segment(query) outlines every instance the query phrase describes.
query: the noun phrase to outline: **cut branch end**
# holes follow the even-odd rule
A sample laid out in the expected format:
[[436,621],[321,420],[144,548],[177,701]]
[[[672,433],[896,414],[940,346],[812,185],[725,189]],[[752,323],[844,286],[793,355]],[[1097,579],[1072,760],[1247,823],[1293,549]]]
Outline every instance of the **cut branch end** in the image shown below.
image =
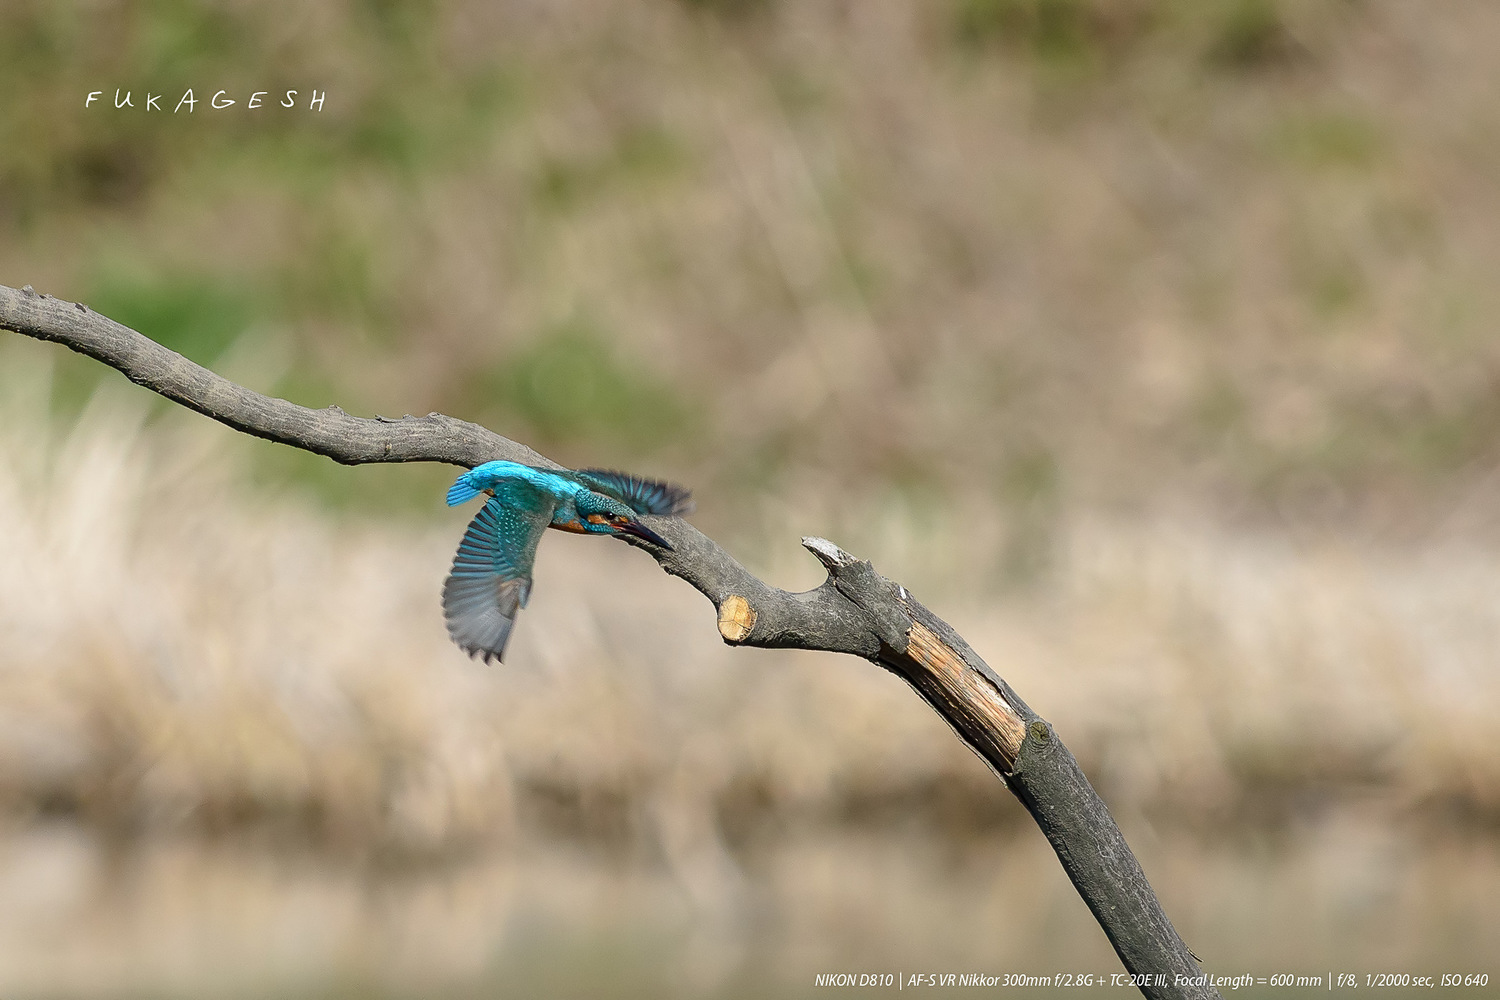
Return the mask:
[[756,622],[758,616],[755,610],[743,596],[731,595],[720,603],[718,618],[718,628],[722,636],[727,642],[736,644],[742,642],[748,637]]

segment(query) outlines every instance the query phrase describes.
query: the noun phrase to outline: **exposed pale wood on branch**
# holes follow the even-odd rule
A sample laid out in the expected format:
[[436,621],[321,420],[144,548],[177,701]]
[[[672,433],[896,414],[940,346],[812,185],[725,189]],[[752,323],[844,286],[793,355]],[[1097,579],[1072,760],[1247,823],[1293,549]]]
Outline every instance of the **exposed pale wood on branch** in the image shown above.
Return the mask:
[[[905,679],[1000,776],[1035,819],[1128,970],[1148,998],[1217,997],[1172,926],[1112,817],[1062,741],[952,628],[916,601],[905,589],[825,539],[804,537],[803,544],[828,570],[824,584],[806,593],[792,593],[765,584],[689,523],[676,517],[642,517],[673,549],[648,549],[665,571],[688,582],[715,604],[721,634],[730,644],[850,653],[873,661]],[[335,407],[317,411],[243,388],[83,305],[0,285],[0,328],[62,345],[112,366],[134,382],[244,433],[311,451],[344,464],[432,461],[470,467],[498,458],[555,469],[556,463],[484,427],[440,414],[396,419],[354,417]]]
[[1026,733],[1025,722],[999,689],[982,673],[965,664],[959,654],[919,622],[914,622],[908,632],[907,656],[944,688],[946,699],[957,706],[964,706],[977,713],[976,730],[995,733],[993,753],[1007,764],[1000,770],[1007,772],[1013,767]]
[[718,627],[723,638],[730,643],[739,643],[746,639],[753,628],[758,617],[756,612],[746,599],[738,595],[730,595],[719,604]]

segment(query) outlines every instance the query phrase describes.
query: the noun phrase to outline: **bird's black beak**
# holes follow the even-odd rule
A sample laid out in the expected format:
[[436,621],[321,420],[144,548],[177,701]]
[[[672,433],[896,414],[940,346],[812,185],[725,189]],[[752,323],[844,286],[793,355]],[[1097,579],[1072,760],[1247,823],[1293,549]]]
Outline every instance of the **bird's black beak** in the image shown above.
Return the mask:
[[635,536],[669,551],[674,549],[667,541],[638,521],[634,520],[629,520],[615,526],[617,531]]

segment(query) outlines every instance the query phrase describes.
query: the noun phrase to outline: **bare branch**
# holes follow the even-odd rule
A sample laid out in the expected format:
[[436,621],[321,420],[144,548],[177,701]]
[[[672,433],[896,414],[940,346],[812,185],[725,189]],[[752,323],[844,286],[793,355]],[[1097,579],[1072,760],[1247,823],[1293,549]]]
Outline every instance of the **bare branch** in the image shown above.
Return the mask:
[[[649,550],[666,572],[685,580],[715,604],[721,634],[728,644],[841,652],[867,658],[903,678],[1002,779],[1033,816],[1142,992],[1149,997],[1217,997],[1166,916],[1110,813],[1056,733],[951,628],[915,600],[906,589],[825,539],[808,537],[802,543],[829,572],[822,586],[801,594],[766,585],[690,523],[674,517],[641,518],[674,548]],[[244,433],[315,452],[344,464],[431,461],[471,467],[496,458],[558,468],[536,452],[480,426],[439,414],[393,420],[354,417],[335,407],[317,411],[245,389],[80,304],[0,285],[0,328],[63,345],[117,369],[134,382]]]
[[311,451],[347,465],[383,462],[439,462],[470,467],[496,457],[533,465],[557,467],[534,451],[478,425],[439,414],[396,419],[352,417],[336,407],[315,410],[245,389],[118,323],[85,307],[46,295],[0,286],[0,326],[27,336],[61,344],[113,367],[137,384],[244,433]]

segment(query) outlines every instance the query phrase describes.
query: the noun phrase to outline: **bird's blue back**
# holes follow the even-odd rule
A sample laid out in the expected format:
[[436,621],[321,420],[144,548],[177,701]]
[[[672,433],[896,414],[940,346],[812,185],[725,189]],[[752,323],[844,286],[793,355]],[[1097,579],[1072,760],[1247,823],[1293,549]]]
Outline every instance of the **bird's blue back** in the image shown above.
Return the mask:
[[505,480],[518,480],[532,485],[544,494],[554,497],[559,501],[570,498],[580,490],[586,488],[577,477],[566,471],[546,470],[508,461],[492,461],[478,466],[466,473],[462,474],[448,491],[446,501],[449,506],[455,506],[465,502],[486,490],[493,490]]

